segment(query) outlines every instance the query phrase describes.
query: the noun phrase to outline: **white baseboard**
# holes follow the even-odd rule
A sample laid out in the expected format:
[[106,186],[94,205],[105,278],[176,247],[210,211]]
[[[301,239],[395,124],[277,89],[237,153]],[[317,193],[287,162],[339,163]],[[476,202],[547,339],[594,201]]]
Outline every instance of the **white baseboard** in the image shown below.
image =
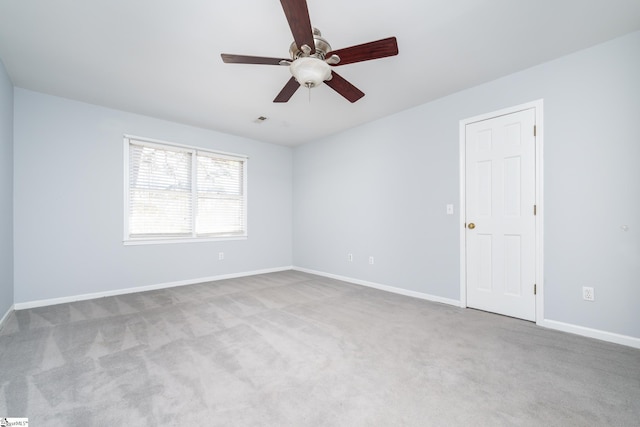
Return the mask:
[[[633,337],[600,330],[593,329],[576,325],[545,319],[536,323],[538,326],[561,331],[613,343],[640,349],[640,338]],[[293,270],[304,272],[369,287],[398,294],[446,304],[460,307],[460,301],[431,295],[390,286],[374,283],[352,278],[294,266]]]
[[173,282],[129,288],[93,293],[64,297],[19,303],[15,303],[15,310],[20,310],[66,303],[120,295],[176,287],[190,285],[207,282],[251,276],[261,274],[291,270],[291,266],[280,267],[247,272],[235,273]]
[[609,342],[627,346],[640,349],[640,338],[633,337],[595,329],[585,327],[547,319],[543,319],[541,322],[537,322],[538,325],[547,328],[570,333]]
[[[165,283],[124,289],[33,301],[21,303],[16,303],[10,307],[0,320],[0,330],[13,310],[20,310],[85,300],[176,287],[214,281],[244,277],[282,271],[293,270],[330,278],[398,294],[459,307],[461,301],[376,283],[334,274],[293,266],[286,266],[274,268],[236,273]],[[640,338],[633,337],[557,321],[546,319],[537,322],[538,326],[587,337],[640,349]]]
[[293,266],[293,270],[304,272],[334,279],[346,282],[381,290],[393,293],[416,298],[460,307],[460,301],[442,297],[427,294],[415,291],[408,290],[400,288],[352,278],[299,267]]
[[3,327],[5,322],[9,316],[14,310],[14,305],[11,305],[7,311],[2,317],[0,320],[0,329],[1,331]]

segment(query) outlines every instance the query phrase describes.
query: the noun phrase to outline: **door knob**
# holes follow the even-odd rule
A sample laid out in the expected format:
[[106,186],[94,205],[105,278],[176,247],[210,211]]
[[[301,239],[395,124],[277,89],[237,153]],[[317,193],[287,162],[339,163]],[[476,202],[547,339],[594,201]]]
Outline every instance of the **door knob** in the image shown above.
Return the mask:
[[475,228],[475,224],[473,223],[469,223],[468,226],[469,229],[473,229]]

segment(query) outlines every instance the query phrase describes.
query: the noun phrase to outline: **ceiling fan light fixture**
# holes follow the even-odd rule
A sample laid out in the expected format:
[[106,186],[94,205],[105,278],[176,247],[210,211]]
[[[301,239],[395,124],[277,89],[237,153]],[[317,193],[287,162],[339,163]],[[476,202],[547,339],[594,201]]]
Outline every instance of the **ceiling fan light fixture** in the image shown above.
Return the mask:
[[300,85],[310,88],[314,87],[331,78],[331,67],[324,61],[315,57],[301,57],[292,62],[290,69],[291,73]]
[[393,37],[334,50],[316,27],[312,28],[306,0],[280,0],[281,4],[294,39],[289,48],[290,59],[228,54],[220,54],[224,63],[256,64],[288,66],[292,75],[273,101],[275,103],[283,103],[288,102],[301,85],[308,88],[310,98],[312,88],[324,82],[332,89],[352,103],[362,98],[365,94],[337,73],[331,71],[332,66],[343,65],[393,56],[398,54],[397,39]]

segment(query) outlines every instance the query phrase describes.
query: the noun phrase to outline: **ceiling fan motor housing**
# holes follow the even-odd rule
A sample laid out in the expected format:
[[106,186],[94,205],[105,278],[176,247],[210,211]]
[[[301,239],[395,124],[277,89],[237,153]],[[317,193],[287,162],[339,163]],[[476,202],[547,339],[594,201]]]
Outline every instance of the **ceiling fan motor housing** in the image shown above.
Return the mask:
[[313,33],[315,48],[315,52],[312,53],[313,49],[312,47],[304,45],[299,48],[294,40],[290,47],[290,53],[293,61],[290,65],[290,71],[300,85],[310,88],[317,86],[323,82],[331,79],[332,76],[330,67],[325,58],[326,53],[331,52],[331,47],[327,41],[321,36],[321,32],[315,27]]
[[306,53],[300,48],[296,44],[294,40],[291,45],[289,50],[292,59],[294,60],[303,57],[311,56],[319,59],[324,60],[327,53],[331,51],[331,47],[327,41],[321,36],[321,32],[317,28],[313,28],[313,33],[315,48],[314,54]]

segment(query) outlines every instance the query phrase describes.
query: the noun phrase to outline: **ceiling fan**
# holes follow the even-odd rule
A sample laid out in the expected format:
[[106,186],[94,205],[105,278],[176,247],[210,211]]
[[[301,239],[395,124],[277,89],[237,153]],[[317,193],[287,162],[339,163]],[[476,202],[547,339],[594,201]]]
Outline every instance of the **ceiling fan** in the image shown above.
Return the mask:
[[319,30],[312,28],[306,0],[280,0],[294,39],[289,49],[291,57],[287,59],[228,54],[221,54],[222,60],[226,63],[234,63],[288,66],[293,76],[273,101],[281,103],[287,102],[301,85],[310,89],[324,82],[326,84],[352,103],[363,97],[365,94],[330,68],[332,67],[398,55],[397,39],[393,37],[336,50],[332,50],[330,45],[322,36]]

